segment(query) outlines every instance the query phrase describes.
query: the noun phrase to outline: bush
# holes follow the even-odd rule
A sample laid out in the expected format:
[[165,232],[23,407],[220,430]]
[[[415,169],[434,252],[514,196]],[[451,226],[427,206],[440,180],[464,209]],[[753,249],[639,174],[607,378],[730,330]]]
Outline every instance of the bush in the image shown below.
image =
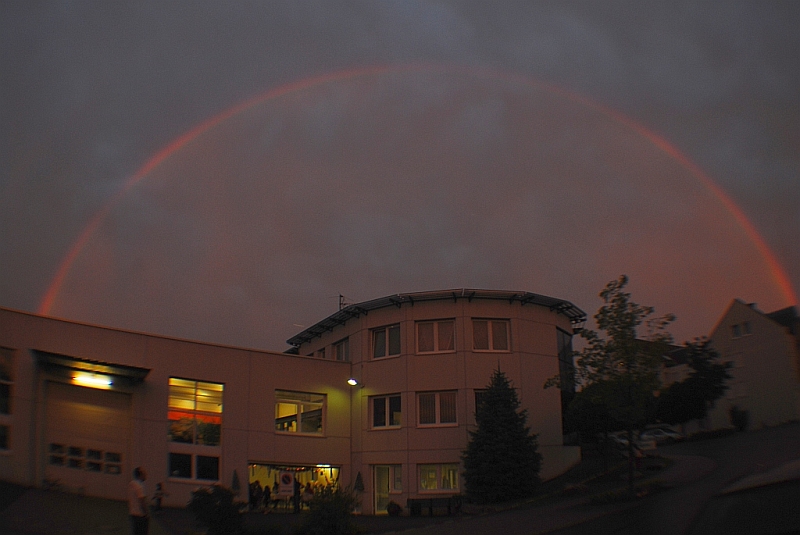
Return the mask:
[[387,504],[386,509],[390,516],[398,516],[402,513],[403,507],[393,501],[391,501]]
[[195,516],[197,520],[208,527],[207,535],[224,535],[242,532],[242,521],[240,513],[241,504],[234,501],[234,493],[229,489],[220,485],[214,485],[209,488],[201,488],[192,492],[192,497],[187,507]]
[[357,533],[358,529],[352,518],[352,514],[358,504],[358,498],[351,488],[341,488],[335,489],[327,487],[315,492],[314,496],[309,504],[310,511],[300,530],[304,535],[351,535]]

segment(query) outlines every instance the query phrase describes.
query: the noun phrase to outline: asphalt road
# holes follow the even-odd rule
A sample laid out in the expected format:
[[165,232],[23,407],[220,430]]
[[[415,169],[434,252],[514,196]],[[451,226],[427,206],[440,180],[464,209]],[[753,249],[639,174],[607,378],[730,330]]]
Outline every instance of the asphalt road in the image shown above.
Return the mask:
[[560,535],[594,533],[613,534],[694,535],[722,533],[773,534],[800,533],[800,481],[749,490],[725,496],[718,495],[724,488],[746,476],[767,471],[800,457],[800,423],[746,433],[739,433],[723,438],[698,442],[688,442],[662,448],[663,454],[700,456],[714,461],[717,466],[698,479],[646,498],[629,509],[611,514],[565,529],[553,532]]

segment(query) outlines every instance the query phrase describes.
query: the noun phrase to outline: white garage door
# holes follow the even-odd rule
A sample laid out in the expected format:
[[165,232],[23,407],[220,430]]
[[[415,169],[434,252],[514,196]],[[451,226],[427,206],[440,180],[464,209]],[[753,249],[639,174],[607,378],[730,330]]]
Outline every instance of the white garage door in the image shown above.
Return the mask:
[[129,394],[52,382],[46,384],[45,478],[58,480],[61,485],[70,489],[84,492],[88,495],[120,499],[125,499],[129,468],[128,460],[130,437],[131,398]]

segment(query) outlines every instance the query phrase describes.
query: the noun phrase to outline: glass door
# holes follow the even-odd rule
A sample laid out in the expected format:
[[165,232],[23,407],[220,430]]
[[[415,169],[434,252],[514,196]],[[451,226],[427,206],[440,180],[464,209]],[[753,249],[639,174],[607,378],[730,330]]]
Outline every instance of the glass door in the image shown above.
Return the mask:
[[375,507],[374,514],[386,514],[386,508],[390,500],[389,496],[390,486],[390,465],[376,465],[374,468],[374,491]]

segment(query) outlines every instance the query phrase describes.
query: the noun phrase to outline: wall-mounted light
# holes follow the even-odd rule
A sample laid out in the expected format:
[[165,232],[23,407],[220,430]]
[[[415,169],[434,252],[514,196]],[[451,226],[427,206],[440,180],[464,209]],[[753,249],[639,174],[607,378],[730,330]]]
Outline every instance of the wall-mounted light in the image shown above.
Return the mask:
[[101,389],[110,389],[113,384],[113,382],[110,377],[103,375],[84,373],[78,373],[73,376],[72,381],[75,384],[82,386]]
[[349,378],[347,381],[348,384],[352,386],[356,386],[360,384],[359,383],[357,379],[353,378]]

